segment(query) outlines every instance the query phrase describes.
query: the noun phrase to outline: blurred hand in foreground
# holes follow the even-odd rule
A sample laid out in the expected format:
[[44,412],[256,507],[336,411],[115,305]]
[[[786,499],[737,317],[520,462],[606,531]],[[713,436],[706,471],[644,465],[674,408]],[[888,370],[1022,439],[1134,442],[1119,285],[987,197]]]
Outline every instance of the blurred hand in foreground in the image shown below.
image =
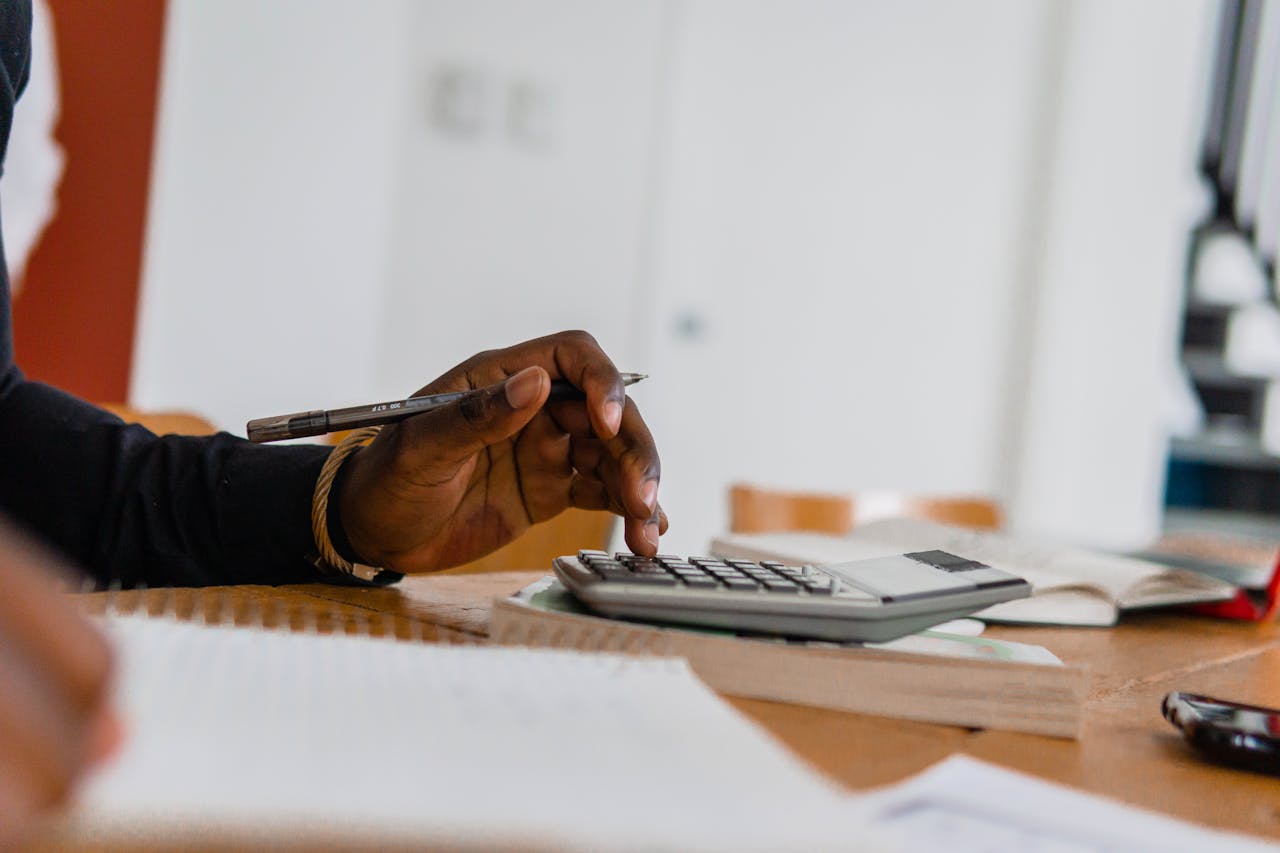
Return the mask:
[[0,781],[0,850],[17,841],[34,816],[64,804],[86,769],[112,752],[121,737],[118,721],[107,702],[112,655],[104,638],[53,585],[62,568],[12,527],[0,520]]

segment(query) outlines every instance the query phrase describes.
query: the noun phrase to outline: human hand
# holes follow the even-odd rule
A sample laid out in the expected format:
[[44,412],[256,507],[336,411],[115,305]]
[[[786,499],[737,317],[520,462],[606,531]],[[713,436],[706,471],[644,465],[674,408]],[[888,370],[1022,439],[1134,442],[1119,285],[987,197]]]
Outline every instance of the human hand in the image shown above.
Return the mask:
[[[568,507],[611,511],[623,517],[626,543],[639,554],[654,555],[668,522],[656,499],[661,467],[654,442],[634,403],[626,396],[620,375],[594,339],[584,332],[564,332],[472,357],[416,393],[420,395],[474,389],[479,391],[456,404],[385,426],[375,440],[352,457],[338,503],[343,530],[364,563],[403,572],[433,571],[468,562],[503,546],[534,524],[550,519]],[[546,403],[552,379],[565,379],[585,392],[587,400]]]
[[111,655],[105,639],[55,590],[52,580],[62,569],[15,530],[0,521],[0,663],[0,849],[8,849],[37,814],[65,803],[76,781],[89,766],[111,753],[120,739],[120,727],[107,702]]

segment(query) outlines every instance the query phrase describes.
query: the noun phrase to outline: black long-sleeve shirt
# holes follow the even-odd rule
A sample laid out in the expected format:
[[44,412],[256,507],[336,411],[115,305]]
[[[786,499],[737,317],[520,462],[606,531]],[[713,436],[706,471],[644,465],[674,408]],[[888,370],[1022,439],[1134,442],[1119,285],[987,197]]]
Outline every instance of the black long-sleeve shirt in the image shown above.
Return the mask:
[[[26,380],[14,361],[7,268],[0,262],[0,470],[0,509],[49,541],[102,582],[193,585],[224,583],[285,583],[326,579],[304,556],[314,550],[309,521],[312,489],[328,449],[320,446],[260,447],[226,434],[200,438],[155,435],[47,385]],[[31,0],[0,0],[0,163],[7,146],[15,101],[26,83],[30,60]]]

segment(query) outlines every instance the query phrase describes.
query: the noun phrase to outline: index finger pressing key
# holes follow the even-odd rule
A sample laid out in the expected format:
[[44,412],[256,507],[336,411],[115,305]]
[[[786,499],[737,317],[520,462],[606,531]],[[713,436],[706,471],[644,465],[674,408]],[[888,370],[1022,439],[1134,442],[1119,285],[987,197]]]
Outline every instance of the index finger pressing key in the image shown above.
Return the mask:
[[605,449],[618,465],[619,477],[617,499],[625,510],[628,518],[656,523],[658,508],[657,492],[661,475],[661,463],[655,442],[636,405],[630,398],[626,398],[621,425],[617,435],[604,442]]

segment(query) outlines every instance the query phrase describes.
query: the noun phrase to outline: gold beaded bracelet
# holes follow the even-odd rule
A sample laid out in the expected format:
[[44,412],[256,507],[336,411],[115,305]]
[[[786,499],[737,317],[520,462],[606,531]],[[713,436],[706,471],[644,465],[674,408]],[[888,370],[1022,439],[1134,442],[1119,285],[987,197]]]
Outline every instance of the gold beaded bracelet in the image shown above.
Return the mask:
[[340,573],[351,575],[366,581],[374,581],[384,570],[379,568],[349,561],[338,553],[331,540],[328,527],[328,502],[334,479],[346,459],[378,435],[381,427],[375,426],[356,430],[349,434],[333,449],[324,463],[315,485],[311,514],[312,531],[319,558],[318,564]]

